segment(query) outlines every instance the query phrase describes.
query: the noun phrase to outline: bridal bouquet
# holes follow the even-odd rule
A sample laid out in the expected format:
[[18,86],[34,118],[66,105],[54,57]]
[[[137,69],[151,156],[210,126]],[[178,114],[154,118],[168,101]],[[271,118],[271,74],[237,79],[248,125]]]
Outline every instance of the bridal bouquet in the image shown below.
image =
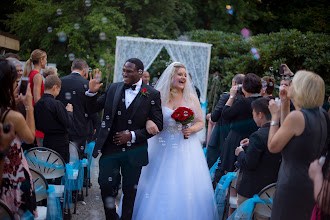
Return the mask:
[[[194,117],[194,113],[191,109],[184,107],[178,107],[173,113],[171,116],[176,122],[182,124],[183,126],[182,128],[184,129],[189,127],[191,122],[193,121]],[[184,137],[184,139],[189,139],[185,137]]]

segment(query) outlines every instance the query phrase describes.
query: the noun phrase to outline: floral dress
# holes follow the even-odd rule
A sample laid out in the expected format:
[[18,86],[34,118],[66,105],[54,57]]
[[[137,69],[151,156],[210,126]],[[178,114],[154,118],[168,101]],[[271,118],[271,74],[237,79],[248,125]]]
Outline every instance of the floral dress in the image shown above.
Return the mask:
[[16,136],[14,140],[12,141],[9,153],[4,159],[4,166],[2,178],[2,182],[0,190],[0,198],[10,209],[13,213],[16,219],[21,219],[22,215],[27,214],[26,212],[28,211],[35,216],[37,216],[36,205],[36,199],[34,187],[33,179],[31,175],[24,155],[21,147],[21,143],[20,139]]

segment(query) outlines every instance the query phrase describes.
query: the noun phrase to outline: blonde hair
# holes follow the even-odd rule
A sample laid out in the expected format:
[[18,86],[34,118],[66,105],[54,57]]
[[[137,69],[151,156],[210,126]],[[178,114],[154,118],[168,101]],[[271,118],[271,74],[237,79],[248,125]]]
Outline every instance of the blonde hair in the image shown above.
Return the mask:
[[32,52],[30,57],[26,62],[23,74],[24,77],[30,76],[29,75],[32,70],[32,66],[31,61],[34,65],[35,64],[39,63],[40,59],[46,56],[47,55],[46,52],[39,49],[37,49]]
[[56,75],[57,77],[57,68],[53,66],[46,66],[43,72],[44,79],[45,78],[46,78],[51,75]]
[[[171,74],[171,81],[173,77],[176,74],[180,68],[182,68],[186,69],[186,68],[182,63],[176,62],[175,61]],[[170,85],[170,92],[169,101],[172,101],[175,95],[176,91],[176,89],[172,87],[172,82]]]
[[292,81],[292,85],[295,92],[294,97],[294,104],[299,107],[302,108],[313,108],[322,106],[323,104],[325,93],[325,85],[323,79],[317,74],[316,73],[304,70],[301,70],[296,73]]

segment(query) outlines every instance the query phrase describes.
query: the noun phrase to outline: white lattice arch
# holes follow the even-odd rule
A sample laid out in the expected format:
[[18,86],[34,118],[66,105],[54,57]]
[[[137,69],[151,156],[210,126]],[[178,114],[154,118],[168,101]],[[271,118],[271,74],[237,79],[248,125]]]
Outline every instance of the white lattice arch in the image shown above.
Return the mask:
[[126,60],[130,58],[138,58],[143,62],[146,72],[163,48],[164,46],[173,61],[183,63],[192,77],[195,85],[200,91],[201,95],[200,99],[201,103],[205,103],[206,99],[209,67],[211,52],[211,44],[193,42],[181,41],[165,40],[142,38],[117,36],[115,64],[114,77],[113,82],[122,81],[122,68]]

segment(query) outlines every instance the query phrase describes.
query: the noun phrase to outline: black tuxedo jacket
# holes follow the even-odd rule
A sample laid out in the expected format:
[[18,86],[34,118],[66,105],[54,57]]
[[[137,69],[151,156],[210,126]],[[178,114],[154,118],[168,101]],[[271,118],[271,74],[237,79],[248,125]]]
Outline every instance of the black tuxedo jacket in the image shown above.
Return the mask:
[[[163,129],[163,117],[161,107],[160,92],[142,82],[141,91],[137,95],[134,102],[132,104],[133,109],[129,118],[133,123],[129,125],[128,130],[135,132],[136,138],[135,142],[131,146],[127,147],[127,151],[132,153],[127,154],[130,164],[138,166],[144,166],[148,164],[147,139],[153,136],[148,133],[145,126],[148,119],[152,120],[157,126],[160,131]],[[104,108],[104,114],[102,122],[104,126],[101,126],[93,153],[93,157],[96,157],[102,148],[107,147],[117,147],[119,146],[108,145],[106,141],[111,131],[111,128],[113,124],[113,120],[117,111],[118,104],[121,99],[121,95],[124,90],[124,82],[112,83],[99,98],[93,97],[88,97],[88,109],[90,113],[97,112]],[[146,87],[148,95],[142,95],[141,92]]]
[[71,127],[69,130],[69,136],[87,137],[88,133],[87,124],[89,119],[87,112],[87,99],[85,93],[88,89],[89,81],[85,79],[78,73],[73,73],[61,78],[62,83],[60,92],[56,99],[60,100],[65,106],[70,102],[73,106],[73,117],[74,119]]
[[244,152],[240,152],[237,158],[238,164],[240,171],[238,178],[237,185],[237,192],[242,196],[250,198],[257,193],[266,186],[277,181],[278,174],[281,160],[281,153],[275,153],[277,154],[270,153],[267,146],[269,130],[269,123],[268,123],[252,134],[249,138],[249,144]]

